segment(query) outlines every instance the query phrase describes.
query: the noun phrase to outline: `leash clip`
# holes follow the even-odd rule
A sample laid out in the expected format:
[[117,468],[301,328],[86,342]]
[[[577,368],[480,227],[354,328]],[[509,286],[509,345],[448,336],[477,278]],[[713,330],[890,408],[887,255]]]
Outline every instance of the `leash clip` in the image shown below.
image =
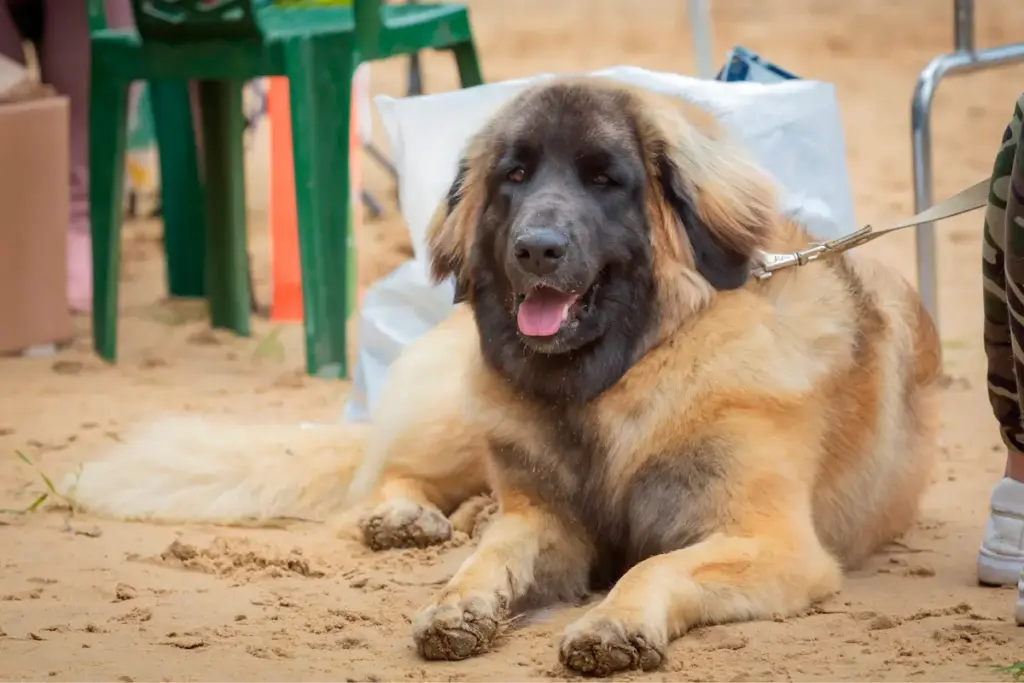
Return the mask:
[[760,252],[758,260],[752,269],[751,273],[754,278],[760,280],[765,280],[771,277],[774,272],[792,267],[801,266],[817,260],[827,254],[844,252],[871,240],[872,229],[870,225],[857,231],[826,242],[817,243],[805,249],[793,252],[783,253]]
[[770,278],[774,272],[796,266],[801,266],[816,260],[828,250],[826,244],[816,244],[806,249],[788,253],[782,253],[760,252],[758,260],[751,272],[752,276],[759,280],[764,280]]

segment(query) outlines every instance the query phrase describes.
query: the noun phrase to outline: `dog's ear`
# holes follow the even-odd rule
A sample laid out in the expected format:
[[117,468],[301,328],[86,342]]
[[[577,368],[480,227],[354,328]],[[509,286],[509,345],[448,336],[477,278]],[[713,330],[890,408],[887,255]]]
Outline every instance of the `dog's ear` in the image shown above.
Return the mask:
[[764,246],[779,215],[773,187],[766,175],[736,152],[694,130],[689,130],[682,140],[666,143],[656,156],[656,166],[660,192],[685,233],[691,248],[697,271],[717,290],[737,289],[743,286],[750,276],[751,260],[758,249]]
[[479,208],[474,197],[469,196],[469,164],[464,158],[459,164],[456,176],[445,198],[436,209],[427,231],[427,243],[430,259],[430,275],[436,285],[450,276],[455,277],[455,291],[453,303],[459,303],[468,299],[471,287],[468,269],[468,252]]

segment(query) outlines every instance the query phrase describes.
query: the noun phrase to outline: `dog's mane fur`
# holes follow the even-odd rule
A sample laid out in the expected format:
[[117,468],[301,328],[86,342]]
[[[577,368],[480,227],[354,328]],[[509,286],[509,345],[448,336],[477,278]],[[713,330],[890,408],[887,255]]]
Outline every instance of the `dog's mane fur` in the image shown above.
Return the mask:
[[[427,235],[433,280],[440,281],[454,275],[457,301],[467,300],[475,309],[484,352],[515,385],[527,393],[568,401],[586,401],[615,383],[639,357],[664,340],[714,299],[717,290],[735,289],[747,283],[752,253],[774,241],[780,227],[778,204],[770,181],[748,158],[725,139],[706,114],[693,110],[682,116],[684,105],[620,83],[592,77],[562,79],[529,88],[508,102],[468,144],[447,197],[434,214]],[[587,107],[587,100],[613,100],[624,116],[625,127],[613,127],[612,134],[633,136],[642,153],[645,173],[644,202],[651,258],[646,272],[634,272],[633,279],[648,282],[650,296],[637,296],[629,319],[618,320],[619,338],[575,353],[545,357],[522,350],[523,362],[513,362],[495,352],[495,333],[488,325],[489,312],[480,307],[481,273],[473,264],[478,228],[488,202],[489,175],[501,152],[501,133],[560,98]],[[514,339],[504,339],[505,346],[515,345]]]

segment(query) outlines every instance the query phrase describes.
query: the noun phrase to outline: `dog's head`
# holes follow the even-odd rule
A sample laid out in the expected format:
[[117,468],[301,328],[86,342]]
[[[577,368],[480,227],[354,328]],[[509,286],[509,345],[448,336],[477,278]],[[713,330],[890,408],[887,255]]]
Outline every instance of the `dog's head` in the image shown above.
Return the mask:
[[752,253],[765,242],[778,215],[770,182],[756,168],[723,142],[702,132],[684,116],[681,109],[644,92],[598,78],[561,79],[528,89],[508,103],[470,142],[446,201],[438,208],[428,232],[433,277],[439,281],[454,274],[458,300],[468,300],[473,307],[485,359],[522,391],[551,398],[583,402],[615,383],[639,357],[712,300],[715,292],[739,288],[748,281]]

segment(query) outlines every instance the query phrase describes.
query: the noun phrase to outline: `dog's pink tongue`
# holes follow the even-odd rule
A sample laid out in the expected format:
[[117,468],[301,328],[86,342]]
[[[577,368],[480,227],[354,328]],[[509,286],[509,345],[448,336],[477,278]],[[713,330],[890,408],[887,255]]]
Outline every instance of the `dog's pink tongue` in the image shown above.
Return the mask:
[[562,323],[567,317],[569,308],[576,299],[573,295],[563,293],[549,288],[540,287],[530,291],[520,305],[518,310],[517,319],[519,331],[526,336],[542,337],[555,335],[559,330]]

